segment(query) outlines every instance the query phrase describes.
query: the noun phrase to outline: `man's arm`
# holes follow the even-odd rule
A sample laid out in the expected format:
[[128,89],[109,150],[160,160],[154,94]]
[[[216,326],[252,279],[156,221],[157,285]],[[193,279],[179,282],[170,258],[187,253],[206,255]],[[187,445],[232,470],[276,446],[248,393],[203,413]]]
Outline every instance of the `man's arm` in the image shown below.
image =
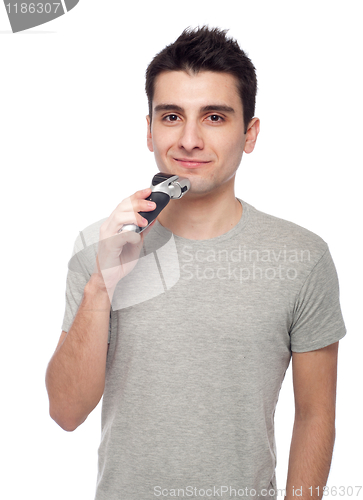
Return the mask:
[[326,484],[330,468],[335,436],[335,413],[336,391],[338,342],[324,348],[304,353],[292,353],[293,380],[295,400],[295,418],[290,453],[286,492],[286,500],[294,500],[298,497],[303,500],[321,500],[323,493],[323,488]]
[[113,293],[118,282],[134,268],[138,260],[145,236],[151,229],[155,221],[141,234],[130,231],[118,233],[124,224],[135,224],[141,227],[148,225],[148,221],[141,216],[140,212],[153,211],[156,205],[146,199],[152,190],[148,188],[137,192],[120,203],[100,228],[100,236],[97,249],[96,265],[90,279],[85,286],[83,296],[72,325],[68,332],[62,332],[58,345],[49,363],[46,374],[46,385],[48,393],[50,415],[64,430],[72,431],[85,421],[90,412],[96,407],[104,392],[108,343],[108,332],[110,311]]
[[49,363],[46,374],[46,383],[49,399],[50,416],[66,431],[72,431],[85,421],[90,412],[96,407],[101,398],[104,391],[110,306],[110,300],[106,289],[102,289],[102,278],[94,273],[85,288],[83,298],[73,323],[68,332],[62,332],[58,345]]

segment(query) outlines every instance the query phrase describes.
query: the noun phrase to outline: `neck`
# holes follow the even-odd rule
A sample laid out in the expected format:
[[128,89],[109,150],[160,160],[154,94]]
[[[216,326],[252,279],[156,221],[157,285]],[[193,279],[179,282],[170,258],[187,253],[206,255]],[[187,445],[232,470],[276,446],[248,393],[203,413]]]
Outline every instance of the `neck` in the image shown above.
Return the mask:
[[224,234],[233,228],[240,220],[242,213],[242,206],[235,196],[234,191],[234,184],[232,188],[215,190],[212,192],[204,194],[189,192],[179,200],[171,200],[167,206],[159,215],[157,219],[159,223],[174,234],[187,239],[196,240],[210,239]]

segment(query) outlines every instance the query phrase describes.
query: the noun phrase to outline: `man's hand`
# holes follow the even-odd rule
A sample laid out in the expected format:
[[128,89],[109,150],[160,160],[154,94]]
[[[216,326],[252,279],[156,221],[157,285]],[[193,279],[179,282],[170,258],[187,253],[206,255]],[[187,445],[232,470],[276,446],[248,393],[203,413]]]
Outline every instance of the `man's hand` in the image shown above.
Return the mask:
[[132,271],[138,260],[143,243],[144,237],[149,231],[155,221],[142,234],[132,231],[118,232],[124,224],[135,224],[141,227],[147,226],[148,221],[141,216],[138,212],[143,211],[153,211],[156,207],[155,203],[145,200],[151,193],[151,189],[147,188],[136,193],[122,201],[103,224],[100,229],[100,233],[97,256],[97,270],[94,271],[103,279],[97,280],[101,287],[107,290],[111,302],[112,297],[117,284],[120,280]]

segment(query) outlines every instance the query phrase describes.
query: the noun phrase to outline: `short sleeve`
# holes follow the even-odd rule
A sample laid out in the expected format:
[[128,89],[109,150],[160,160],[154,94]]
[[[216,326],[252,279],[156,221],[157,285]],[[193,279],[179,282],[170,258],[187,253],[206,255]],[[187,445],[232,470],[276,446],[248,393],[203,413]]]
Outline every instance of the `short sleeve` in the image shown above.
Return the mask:
[[339,298],[339,287],[337,273],[328,247],[325,252],[313,268],[306,279],[296,299],[290,333],[291,350],[295,352],[305,352],[320,349],[338,341],[346,335],[346,330],[341,310]]
[[[95,269],[97,250],[97,244],[91,244],[85,247],[85,239],[81,233],[77,238],[74,245],[72,257],[68,263],[68,269],[66,282],[65,303],[65,309],[62,326],[62,330],[68,332],[73,322],[83,298],[84,289]],[[111,322],[110,320],[109,331],[109,339],[110,341]]]
[[84,275],[80,274],[68,269],[66,284],[65,303],[66,301],[64,316],[62,326],[62,330],[68,332],[73,322],[83,297],[84,288],[88,281],[88,280]]

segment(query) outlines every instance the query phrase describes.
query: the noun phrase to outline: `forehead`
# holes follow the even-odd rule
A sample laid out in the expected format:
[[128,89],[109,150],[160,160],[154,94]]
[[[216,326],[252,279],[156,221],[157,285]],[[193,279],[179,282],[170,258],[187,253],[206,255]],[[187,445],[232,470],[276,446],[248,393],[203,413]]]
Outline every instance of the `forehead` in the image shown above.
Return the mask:
[[172,103],[184,108],[191,107],[201,107],[213,104],[224,105],[232,107],[237,111],[242,111],[242,103],[238,91],[237,80],[235,76],[227,73],[214,72],[210,71],[202,71],[195,73],[184,71],[169,71],[160,73],[155,80],[153,103],[153,108],[159,104],[168,104]]

